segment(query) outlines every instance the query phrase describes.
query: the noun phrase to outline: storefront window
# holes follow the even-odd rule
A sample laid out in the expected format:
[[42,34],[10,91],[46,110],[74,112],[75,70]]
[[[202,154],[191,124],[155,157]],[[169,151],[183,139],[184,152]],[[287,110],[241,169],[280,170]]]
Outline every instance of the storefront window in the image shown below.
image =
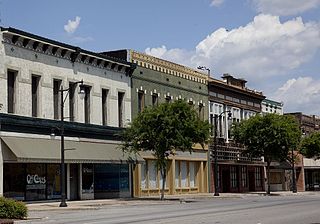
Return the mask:
[[98,164],[94,165],[94,190],[95,198],[105,198],[118,197],[119,195],[119,178],[120,174],[119,169],[120,165],[118,164]]
[[152,160],[150,160],[147,162],[148,166],[149,182],[149,186],[147,186],[151,189],[156,189],[157,187],[157,174],[158,174],[157,170],[155,166],[155,162]]
[[146,162],[143,162],[141,165],[141,187],[142,189],[146,189],[147,187],[146,171],[147,171],[146,166]]
[[41,200],[46,199],[46,181],[47,183],[46,174],[46,168],[45,164],[27,164],[25,182],[26,180],[26,200]]
[[260,167],[255,167],[255,183],[256,187],[260,187],[262,186],[262,182],[261,169]]
[[4,197],[13,198],[17,200],[25,200],[25,165],[23,164],[9,164],[5,163],[4,166],[4,177],[3,181],[4,187]]
[[82,193],[93,193],[94,189],[93,173],[93,164],[83,164],[82,167]]
[[181,188],[180,179],[180,166],[179,161],[175,161],[175,187],[179,188],[180,186]]
[[56,164],[48,164],[47,167],[47,178],[46,182],[47,186],[47,199],[56,199],[61,198],[60,185],[60,165]]
[[185,161],[181,161],[180,165],[181,167],[181,171],[180,169],[181,175],[181,187],[188,187],[188,175],[187,162]]
[[194,165],[195,163],[193,162],[189,162],[189,166],[190,178],[190,187],[195,187],[195,179],[196,181],[195,173],[195,169]]
[[231,181],[231,187],[234,188],[238,187],[237,174],[237,168],[236,166],[232,166],[230,167]]
[[120,191],[123,192],[129,192],[129,165],[127,164],[121,164],[120,167]]
[[241,184],[242,182],[241,186],[243,187],[247,187],[247,167],[245,166],[241,166]]

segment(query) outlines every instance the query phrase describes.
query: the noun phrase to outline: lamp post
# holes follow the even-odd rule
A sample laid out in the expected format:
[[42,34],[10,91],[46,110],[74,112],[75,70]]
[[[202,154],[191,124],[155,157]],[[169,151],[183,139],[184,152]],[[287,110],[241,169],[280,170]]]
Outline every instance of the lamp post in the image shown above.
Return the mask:
[[[60,178],[61,202],[59,206],[60,207],[67,207],[66,200],[66,191],[65,172],[65,156],[64,137],[64,104],[70,90],[70,88],[64,89],[61,85],[61,89],[59,91],[61,94],[61,99],[60,97],[61,103],[61,125],[60,129],[61,143],[61,155],[60,174]],[[85,95],[83,80],[74,83],[75,85],[79,84],[80,89],[79,94],[80,98],[83,99]],[[64,99],[63,93],[66,92],[68,93]]]
[[210,76],[210,69],[205,66],[198,66],[197,68],[201,70],[207,70],[209,78]]
[[219,196],[218,175],[219,175],[218,172],[217,149],[217,133],[218,119],[220,120],[222,116],[224,113],[228,113],[228,117],[229,119],[232,115],[230,110],[228,110],[221,112],[219,115],[215,114],[214,117],[214,128],[215,126],[214,135],[214,188],[215,186],[214,196]]
[[295,166],[294,155],[294,151],[292,147],[291,152],[292,159],[291,157],[292,161],[292,191],[293,193],[297,193],[296,177],[295,170]]

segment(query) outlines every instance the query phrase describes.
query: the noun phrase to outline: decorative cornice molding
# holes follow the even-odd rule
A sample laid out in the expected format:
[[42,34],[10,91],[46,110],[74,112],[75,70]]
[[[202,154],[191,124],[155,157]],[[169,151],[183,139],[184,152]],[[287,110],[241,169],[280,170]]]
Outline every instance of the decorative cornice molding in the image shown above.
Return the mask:
[[131,63],[124,61],[120,61],[119,59],[109,58],[108,56],[84,50],[80,48],[55,41],[31,34],[18,30],[11,28],[1,28],[3,36],[3,43],[13,46],[11,51],[14,51],[14,46],[17,47],[43,54],[64,59],[69,60],[73,63],[76,62],[85,64],[102,69],[112,70],[121,73],[131,75],[132,73],[133,66]]
[[182,78],[197,82],[204,84],[208,83],[208,75],[199,71],[191,69],[191,68],[168,61],[154,57],[149,55],[132,50],[130,50],[130,62],[137,64],[139,66],[157,71]]

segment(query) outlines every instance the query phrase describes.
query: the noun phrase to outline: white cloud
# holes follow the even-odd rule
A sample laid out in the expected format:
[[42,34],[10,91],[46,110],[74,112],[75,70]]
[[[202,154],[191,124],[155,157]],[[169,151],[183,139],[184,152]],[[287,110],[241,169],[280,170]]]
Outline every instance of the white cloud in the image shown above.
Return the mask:
[[71,34],[75,32],[78,27],[79,27],[81,18],[78,16],[76,16],[75,20],[68,20],[68,22],[65,26],[64,24],[64,29],[67,33]]
[[224,0],[212,0],[211,5],[211,6],[218,7],[224,3]]
[[284,101],[284,106],[285,112],[294,112],[303,111],[308,114],[319,114],[320,96],[320,79],[315,79],[311,77],[297,77],[299,78],[290,79],[277,90],[274,94],[273,99],[281,101]]
[[298,14],[317,7],[320,5],[320,0],[251,0],[256,10],[260,13],[264,13],[276,15],[296,15]]
[[221,74],[226,72],[251,80],[258,80],[278,75],[285,75],[311,59],[320,47],[320,25],[316,23],[304,23],[300,17],[281,23],[278,16],[260,14],[254,18],[254,20],[245,26],[228,31],[224,28],[221,28],[209,35],[196,46],[194,50],[188,51],[181,49],[168,49],[164,46],[157,48],[150,48],[146,49],[146,53],[192,67],[203,65],[210,67],[214,74]]
[[155,57],[161,58],[167,51],[167,50],[166,46],[162,45],[161,47],[155,48],[148,48],[145,50],[146,54],[153,55]]

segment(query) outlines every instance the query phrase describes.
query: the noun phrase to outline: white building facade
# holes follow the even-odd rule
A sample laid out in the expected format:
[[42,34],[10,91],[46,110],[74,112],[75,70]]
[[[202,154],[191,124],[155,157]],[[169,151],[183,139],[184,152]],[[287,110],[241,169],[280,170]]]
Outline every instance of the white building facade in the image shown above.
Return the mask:
[[[0,113],[1,117],[0,142],[0,195],[11,197],[21,200],[44,200],[60,198],[60,155],[61,107],[61,90],[63,90],[64,123],[65,139],[65,147],[74,149],[65,152],[67,193],[69,199],[85,199],[130,196],[131,168],[122,152],[118,147],[120,142],[115,136],[131,119],[131,81],[130,77],[133,68],[131,63],[92,52],[12,28],[1,28],[0,61]],[[78,94],[80,81],[83,81],[85,96],[82,101]],[[105,176],[111,176],[110,180],[105,180]],[[52,133],[57,135],[54,139]]]
[[271,113],[275,113],[281,115],[283,115],[283,102],[279,102],[269,99],[264,99],[261,104],[262,107],[261,108],[262,114]]

